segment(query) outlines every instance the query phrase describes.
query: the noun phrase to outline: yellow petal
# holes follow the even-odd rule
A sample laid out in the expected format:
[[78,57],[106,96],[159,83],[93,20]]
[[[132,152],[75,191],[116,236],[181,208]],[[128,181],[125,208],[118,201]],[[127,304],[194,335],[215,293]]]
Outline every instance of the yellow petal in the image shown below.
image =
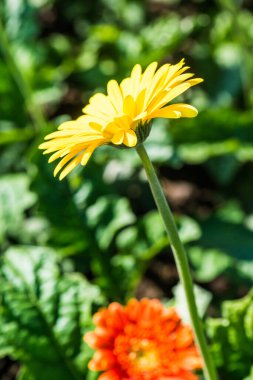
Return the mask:
[[168,88],[172,88],[181,83],[185,81],[195,75],[191,73],[187,73],[185,74],[179,75],[174,78],[170,81],[169,82],[167,85]]
[[143,89],[147,88],[150,84],[151,81],[153,77],[158,64],[157,62],[152,62],[152,63],[148,65],[148,66],[144,72],[142,76],[140,87],[140,92]]
[[163,91],[159,93],[158,93],[148,105],[147,103],[146,111],[147,109],[147,114],[153,113],[156,110],[160,108],[164,105],[165,105],[164,100],[168,95],[168,91]]
[[119,132],[115,134],[111,140],[112,143],[116,145],[119,145],[123,143],[124,136],[124,132],[122,130],[120,131]]
[[96,132],[95,131],[99,132],[98,135],[100,134],[101,135],[104,128],[105,127],[101,124],[96,122],[92,122],[92,120],[89,125],[91,129],[91,130],[95,136]]
[[122,112],[122,108],[123,102],[121,90],[116,80],[110,80],[108,83],[107,88],[108,96],[110,99],[114,107],[117,111],[118,112]]
[[101,93],[99,93],[95,95],[90,99],[90,105],[95,106],[96,108],[100,110],[104,113],[108,115],[114,114],[115,112],[115,110],[111,102],[109,97]]
[[146,90],[144,88],[138,95],[137,99],[135,101],[135,114],[138,115],[142,113],[143,113],[144,109],[144,105],[145,97]]
[[174,108],[170,108],[170,106],[159,109],[155,111],[151,114],[150,113],[149,118],[180,118],[181,116],[181,112],[178,111],[173,109]]
[[124,100],[123,109],[124,113],[128,115],[132,118],[134,118],[135,114],[135,102],[132,96],[131,95],[127,95]]
[[196,117],[198,113],[198,110],[194,107],[190,105],[181,103],[177,103],[179,104],[174,104],[164,108],[169,108],[170,106],[173,110],[178,111],[181,113],[181,117],[192,118],[192,117]]
[[42,143],[37,147],[40,149],[47,149],[48,147],[48,142],[44,142]]
[[173,104],[163,108],[157,110],[153,113],[148,116],[152,118],[158,117],[165,118],[175,118],[184,117],[191,118],[197,116],[198,112],[196,108],[192,106],[187,104],[180,103],[178,104]]
[[134,131],[133,130],[129,130],[125,132],[123,142],[126,146],[131,147],[136,146],[137,142],[137,137]]
[[95,149],[98,147],[98,144],[94,144],[90,146],[85,150],[85,151],[82,156],[81,165],[85,166],[90,158]]
[[58,128],[58,130],[66,130],[64,129],[68,130],[70,129],[70,130],[74,128],[75,130],[76,128],[76,120],[72,121],[68,121],[64,122],[61,124],[60,125]]
[[75,144],[85,144],[90,143],[94,141],[98,141],[102,139],[100,138],[103,138],[102,134],[86,134],[84,133],[79,135],[63,138],[57,138],[47,142],[48,146],[48,148],[53,147],[59,148],[69,146]]
[[80,155],[76,157],[64,168],[64,169],[61,173],[59,177],[59,180],[61,180],[65,177],[80,163],[81,159],[81,155]]
[[79,151],[76,150],[72,151],[63,158],[57,165],[54,170],[54,176],[56,176],[61,169],[75,156],[79,153],[77,152]]
[[138,64],[136,65],[135,65],[131,73],[131,85],[132,83],[131,93],[134,99],[135,98],[137,97],[140,84],[141,75],[142,69],[140,65]]
[[190,80],[186,82],[190,83],[191,87],[192,86],[196,85],[204,81],[202,78],[192,78],[194,79],[190,79]]
[[116,124],[118,123],[113,122],[108,124],[104,127],[103,133],[116,134],[118,133],[120,129],[118,125]]
[[122,90],[123,98],[124,98],[130,94],[131,94],[131,78],[125,78],[120,84],[121,92]]
[[[177,69],[173,71],[173,74],[169,76],[168,80],[170,81],[174,79],[176,77],[180,75],[186,71],[191,67],[187,66],[182,66],[184,67],[180,66],[180,67],[178,66]],[[174,67],[177,66],[176,64],[175,66],[172,67]]]
[[148,107],[148,114],[152,113],[156,110],[162,107],[168,103],[173,99],[181,94],[191,87],[192,86],[188,83],[183,83],[170,90],[169,90],[160,94]]
[[[59,150],[60,149],[59,148],[57,147],[52,147],[47,149],[45,148],[42,149],[46,149],[43,153],[43,155],[51,153]],[[64,148],[63,146],[62,148],[60,148],[61,150],[63,148]]]
[[84,126],[85,124],[85,128],[89,128],[91,122],[94,122],[99,124],[103,123],[104,118],[99,116],[99,115],[82,115],[76,119],[77,126],[80,128]]
[[100,135],[100,131],[98,129],[97,131],[94,129],[88,128],[90,129],[84,128],[82,129],[80,129],[62,130],[51,133],[45,137],[46,140],[53,139],[65,138],[83,136],[98,136]]
[[110,116],[111,115],[107,113],[105,109],[100,109],[94,105],[89,104],[83,108],[82,111],[87,115],[94,117],[99,117],[101,120],[106,121],[107,121]]
[[147,119],[148,117],[148,115],[146,111],[144,112],[143,112],[137,115],[133,120],[134,121],[138,121],[142,119]]
[[54,161],[58,158],[63,157],[64,155],[69,153],[70,152],[69,149],[63,149],[59,150],[52,155],[50,157],[48,161],[48,163],[50,163]]
[[180,95],[190,88],[192,86],[187,82],[185,83],[179,84],[179,85],[175,87],[171,90],[168,91],[168,95],[166,97],[166,102],[165,104],[169,102],[175,98],[176,97]]
[[132,119],[130,115],[126,114],[124,115],[120,115],[120,116],[115,118],[114,121],[118,127],[120,129],[124,131],[128,130],[129,129],[133,119]]
[[147,90],[145,100],[145,105],[147,105],[158,93],[164,89],[163,86],[164,85],[168,74],[169,64],[168,64],[161,66],[157,72],[155,74]]
[[167,87],[169,82],[173,80],[174,78],[178,76],[183,72],[189,68],[189,67],[182,67],[184,64],[184,60],[183,58],[180,62],[175,65],[171,65],[169,68],[167,75],[166,82],[166,87]]
[[140,79],[141,71],[142,73],[142,69],[140,65],[141,64],[136,64],[133,68],[131,72],[131,75],[130,75],[132,79],[136,79],[135,78],[139,80]]

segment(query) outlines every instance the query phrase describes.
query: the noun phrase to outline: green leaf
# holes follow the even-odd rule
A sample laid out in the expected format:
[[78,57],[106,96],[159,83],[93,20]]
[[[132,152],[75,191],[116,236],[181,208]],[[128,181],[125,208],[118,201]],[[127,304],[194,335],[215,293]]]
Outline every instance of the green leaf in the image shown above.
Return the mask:
[[[127,296],[132,296],[132,293],[140,280],[150,261],[157,255],[165,249],[167,250],[169,246],[169,240],[164,227],[160,214],[156,211],[150,211],[141,218],[140,217],[136,224],[125,228],[117,234],[115,242],[119,251],[111,260],[114,271],[120,280],[118,288],[121,286]],[[179,233],[181,238],[184,243],[190,242],[199,238],[200,234],[200,230],[198,224],[190,218],[179,216],[177,220],[179,227]]]
[[[0,128],[1,126],[0,135],[0,145],[14,143],[14,142],[25,141],[30,139],[34,137],[34,133],[31,129],[27,128],[23,128],[22,133],[20,133],[20,129],[11,127],[8,126],[8,123],[4,122],[5,121],[0,120]],[[7,125],[7,128],[4,127]]]
[[218,216],[213,216],[206,220],[202,222],[201,226],[202,228],[202,235],[200,239],[200,244],[207,248],[213,248],[218,249],[224,252],[237,259],[242,260],[248,261],[252,260],[252,252],[253,246],[252,233],[249,228],[241,223],[235,223],[232,219],[229,221],[224,220],[223,216],[216,215]]
[[253,290],[247,296],[239,300],[227,301],[224,302],[222,308],[222,318],[208,320],[208,331],[209,335],[212,340],[212,349],[216,364],[219,369],[223,380],[235,380],[242,379],[250,375],[247,379],[252,379],[252,373],[253,351],[252,352],[253,341]]
[[3,257],[0,272],[1,287],[0,292],[0,329],[3,333],[0,337],[0,354],[9,354],[15,359],[21,361],[25,368],[21,372],[20,376],[22,380],[42,379],[63,380],[80,380],[84,378],[87,364],[91,351],[84,344],[82,338],[86,328],[90,324],[92,305],[102,303],[102,298],[98,288],[90,284],[80,274],[70,273],[62,273],[62,269],[57,260],[55,252],[49,248],[35,247],[16,247],[9,249]]
[[216,278],[221,275],[228,277],[232,282],[235,288],[242,283],[251,285],[253,280],[253,261],[249,259],[248,260],[244,260],[240,258],[240,249],[238,252],[238,258],[231,257],[231,255],[221,250],[215,248],[209,249],[204,248],[195,246],[188,249],[189,257],[195,271],[194,274],[196,280],[206,283],[212,281]]
[[31,374],[27,368],[23,366],[18,373],[17,378],[17,380],[36,380],[36,378]]
[[119,199],[119,198],[112,197],[106,196],[108,197],[100,197],[94,205],[90,206],[87,210],[87,221],[91,227],[96,227],[96,235],[97,241],[99,245],[102,249],[107,249],[112,241],[116,233],[122,229],[122,228],[132,224],[135,220],[135,217],[130,208],[128,200],[123,198]]
[[7,175],[3,176],[0,180],[0,205],[1,203],[0,212],[0,241],[4,239],[5,235],[8,234],[15,236],[19,235],[19,230],[22,226],[23,221],[25,216],[24,212],[28,209],[34,204],[36,200],[36,195],[29,190],[29,179],[27,175],[23,174],[15,174],[11,175]]
[[[141,260],[150,260],[164,248],[169,245],[169,240],[165,230],[164,224],[158,211],[151,211],[142,217],[136,225],[123,229],[117,236],[116,242],[119,249],[123,251],[128,251],[137,258]],[[199,238],[201,234],[199,226],[194,220],[189,217],[183,216],[177,216],[176,220],[178,221],[179,235],[183,242],[186,243],[193,241]]]
[[[191,320],[190,317],[183,287],[181,283],[179,283],[172,289],[175,299],[175,305],[177,308],[181,317],[182,317],[185,322],[190,323]],[[196,300],[198,311],[200,316],[202,317],[204,316],[209,305],[212,299],[212,294],[208,291],[196,285],[194,285],[194,292]]]
[[195,276],[198,281],[208,282],[213,280],[217,277],[231,265],[233,264],[233,260],[227,255],[220,251],[216,249],[203,249],[199,247],[193,247],[188,250],[191,262],[195,269]]
[[201,236],[201,231],[200,227],[197,222],[193,219],[189,217],[184,215],[181,215],[175,219],[178,220],[179,228],[179,233],[180,237],[183,242],[184,243],[188,243],[196,240],[200,238]]
[[[186,17],[182,20],[177,13],[170,12],[167,16],[159,18],[146,26],[142,31],[143,37],[145,42],[150,45],[150,47],[156,50],[164,48],[170,49],[174,46],[179,44],[184,37],[191,32],[193,25],[191,17]],[[157,38],[153,39],[155,35]]]

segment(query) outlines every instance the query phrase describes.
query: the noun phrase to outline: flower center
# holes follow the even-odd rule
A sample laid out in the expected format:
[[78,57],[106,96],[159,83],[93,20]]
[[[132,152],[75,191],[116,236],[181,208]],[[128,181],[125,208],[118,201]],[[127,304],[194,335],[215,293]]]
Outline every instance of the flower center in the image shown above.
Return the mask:
[[121,377],[124,378],[138,380],[151,380],[158,379],[160,375],[161,368],[160,353],[158,348],[156,342],[143,336],[143,333],[142,336],[136,336],[135,331],[128,329],[125,334],[118,336],[115,341],[115,345],[114,354],[116,357],[119,365],[125,373],[125,377]]
[[140,371],[151,371],[158,367],[159,361],[157,351],[154,346],[153,343],[146,339],[143,339],[143,340],[135,342],[132,346],[130,351],[128,357],[130,361],[135,368]]

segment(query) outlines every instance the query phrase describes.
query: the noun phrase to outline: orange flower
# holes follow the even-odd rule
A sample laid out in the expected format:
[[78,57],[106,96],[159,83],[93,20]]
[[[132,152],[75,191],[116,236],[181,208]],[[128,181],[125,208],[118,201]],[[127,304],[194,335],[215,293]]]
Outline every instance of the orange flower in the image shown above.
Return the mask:
[[194,344],[192,331],[190,327],[183,324],[174,307],[166,308],[157,300],[143,299],[139,301],[133,299],[128,302],[127,307],[115,302],[110,304],[108,308],[103,309],[94,315],[93,320],[96,327],[94,331],[86,334],[84,340],[96,351],[89,365],[89,370],[104,371],[97,380],[198,380],[197,376],[190,371],[202,368],[200,357]]

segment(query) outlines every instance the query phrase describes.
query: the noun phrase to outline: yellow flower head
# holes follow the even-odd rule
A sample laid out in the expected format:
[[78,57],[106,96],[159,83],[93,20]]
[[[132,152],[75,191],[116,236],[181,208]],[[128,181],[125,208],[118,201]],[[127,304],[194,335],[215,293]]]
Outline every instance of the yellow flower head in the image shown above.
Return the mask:
[[61,169],[60,181],[80,163],[85,166],[96,147],[106,144],[123,145],[127,147],[135,147],[138,142],[138,130],[148,125],[151,120],[158,117],[163,118],[195,117],[198,112],[193,106],[181,103],[168,105],[170,101],[191,87],[203,81],[201,78],[192,78],[194,74],[184,72],[190,67],[184,66],[184,60],[181,60],[177,65],[165,64],[157,70],[157,62],[151,63],[143,73],[140,64],[135,65],[130,76],[126,78],[119,84],[114,80],[109,81],[107,87],[107,95],[98,93],[91,97],[88,105],[83,108],[83,115],[76,120],[65,122],[58,127],[58,131],[51,133],[45,137],[46,141],[39,146],[40,149],[45,149],[44,154],[53,153],[48,162],[61,158],[54,172],[55,176]]

